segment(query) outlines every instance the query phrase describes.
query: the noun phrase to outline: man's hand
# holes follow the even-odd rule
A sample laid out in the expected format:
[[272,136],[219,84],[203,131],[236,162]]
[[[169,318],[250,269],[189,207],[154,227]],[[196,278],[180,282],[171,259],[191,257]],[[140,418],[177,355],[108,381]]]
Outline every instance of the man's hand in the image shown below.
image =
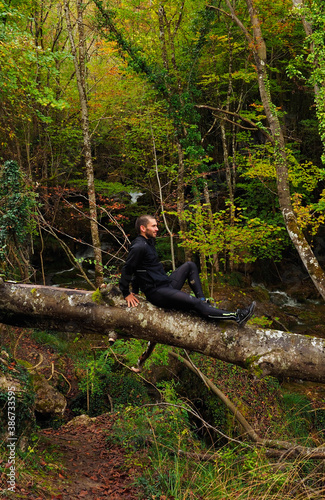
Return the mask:
[[132,293],[130,293],[125,299],[127,302],[128,307],[136,307],[139,303],[139,301],[137,297]]

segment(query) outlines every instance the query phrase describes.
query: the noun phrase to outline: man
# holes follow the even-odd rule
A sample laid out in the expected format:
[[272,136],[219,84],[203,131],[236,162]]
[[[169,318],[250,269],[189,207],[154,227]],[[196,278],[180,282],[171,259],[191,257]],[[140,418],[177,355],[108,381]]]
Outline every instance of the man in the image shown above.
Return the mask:
[[[135,294],[141,290],[146,296],[147,300],[158,307],[188,312],[194,311],[205,318],[212,320],[235,320],[239,326],[244,326],[255,310],[255,301],[246,309],[239,309],[235,312],[230,312],[218,309],[210,305],[205,298],[202,288],[197,267],[193,262],[186,262],[177,269],[169,276],[165,273],[163,266],[159,260],[154,244],[158,231],[157,221],[153,216],[143,215],[138,218],[135,225],[138,235],[131,245],[127,259],[123,267],[119,287],[129,307],[136,307],[139,301]],[[187,280],[196,297],[180,290]],[[129,291],[132,282],[132,292]]]

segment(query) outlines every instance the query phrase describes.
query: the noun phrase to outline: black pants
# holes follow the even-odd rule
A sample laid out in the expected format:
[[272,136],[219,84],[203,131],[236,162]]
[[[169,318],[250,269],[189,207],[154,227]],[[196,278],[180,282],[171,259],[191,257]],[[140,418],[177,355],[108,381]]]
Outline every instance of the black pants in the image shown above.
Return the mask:
[[[193,311],[206,318],[215,319],[227,319],[236,320],[236,314],[226,311],[217,309],[202,300],[204,297],[197,267],[195,263],[188,261],[182,265],[171,274],[171,283],[167,286],[159,287],[146,292],[146,296],[149,302],[159,307],[187,312]],[[196,297],[194,297],[180,290],[187,280]]]

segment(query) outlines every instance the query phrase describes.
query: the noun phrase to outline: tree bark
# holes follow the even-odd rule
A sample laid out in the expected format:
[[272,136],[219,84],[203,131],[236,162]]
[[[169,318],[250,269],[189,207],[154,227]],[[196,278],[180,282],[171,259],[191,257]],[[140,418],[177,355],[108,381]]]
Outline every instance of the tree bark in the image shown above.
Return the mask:
[[301,18],[307,40],[309,43],[309,48],[313,70],[310,79],[313,83],[316,108],[316,115],[318,119],[318,127],[323,146],[322,163],[325,164],[325,120],[324,116],[325,108],[325,87],[323,74],[324,70],[325,57],[323,37],[324,27],[324,8],[321,2],[316,2],[308,3],[303,0],[292,0],[293,4],[297,11],[301,13]]
[[78,52],[75,42],[73,30],[70,19],[70,12],[68,0],[64,0],[64,5],[66,21],[75,70],[79,96],[84,147],[84,154],[87,178],[90,224],[91,234],[95,260],[95,281],[97,286],[101,285],[103,281],[103,273],[101,247],[97,219],[97,211],[93,164],[92,157],[88,107],[86,85],[86,47],[83,17],[83,12],[85,7],[82,0],[77,0],[77,7],[78,45]]
[[[180,229],[182,232],[186,232],[187,228],[187,224],[182,215],[184,211],[185,207],[185,194],[184,189],[185,181],[184,183],[185,171],[185,166],[184,151],[179,138],[176,136],[176,142],[178,154],[178,165],[177,188],[177,212]],[[185,260],[191,260],[192,255],[191,251],[185,248],[184,251],[185,256]]]
[[112,288],[104,300],[99,293],[37,285],[39,286],[1,282],[0,287],[0,322],[21,327],[42,328],[64,332],[69,332],[111,335],[113,330],[117,330],[120,336],[127,338],[138,338],[195,351],[245,368],[260,376],[288,377],[321,382],[325,382],[325,340],[281,331],[248,326],[239,329],[235,322],[209,322],[193,315],[159,309],[143,300],[137,308],[127,308],[124,300],[117,289]]

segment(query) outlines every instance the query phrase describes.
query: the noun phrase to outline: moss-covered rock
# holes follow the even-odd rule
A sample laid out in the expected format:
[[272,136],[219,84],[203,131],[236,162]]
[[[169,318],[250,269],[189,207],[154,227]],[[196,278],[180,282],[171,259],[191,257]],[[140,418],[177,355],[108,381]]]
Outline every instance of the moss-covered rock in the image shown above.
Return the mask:
[[43,375],[38,373],[32,373],[31,377],[35,393],[35,410],[39,413],[45,416],[62,416],[66,408],[67,402],[65,398],[59,391],[49,384],[49,383]]
[[30,363],[25,360],[19,360],[19,363],[29,371],[31,381],[35,395],[35,411],[45,416],[49,417],[62,416],[66,408],[67,402],[64,396],[48,382],[46,378],[36,370],[33,367]]

